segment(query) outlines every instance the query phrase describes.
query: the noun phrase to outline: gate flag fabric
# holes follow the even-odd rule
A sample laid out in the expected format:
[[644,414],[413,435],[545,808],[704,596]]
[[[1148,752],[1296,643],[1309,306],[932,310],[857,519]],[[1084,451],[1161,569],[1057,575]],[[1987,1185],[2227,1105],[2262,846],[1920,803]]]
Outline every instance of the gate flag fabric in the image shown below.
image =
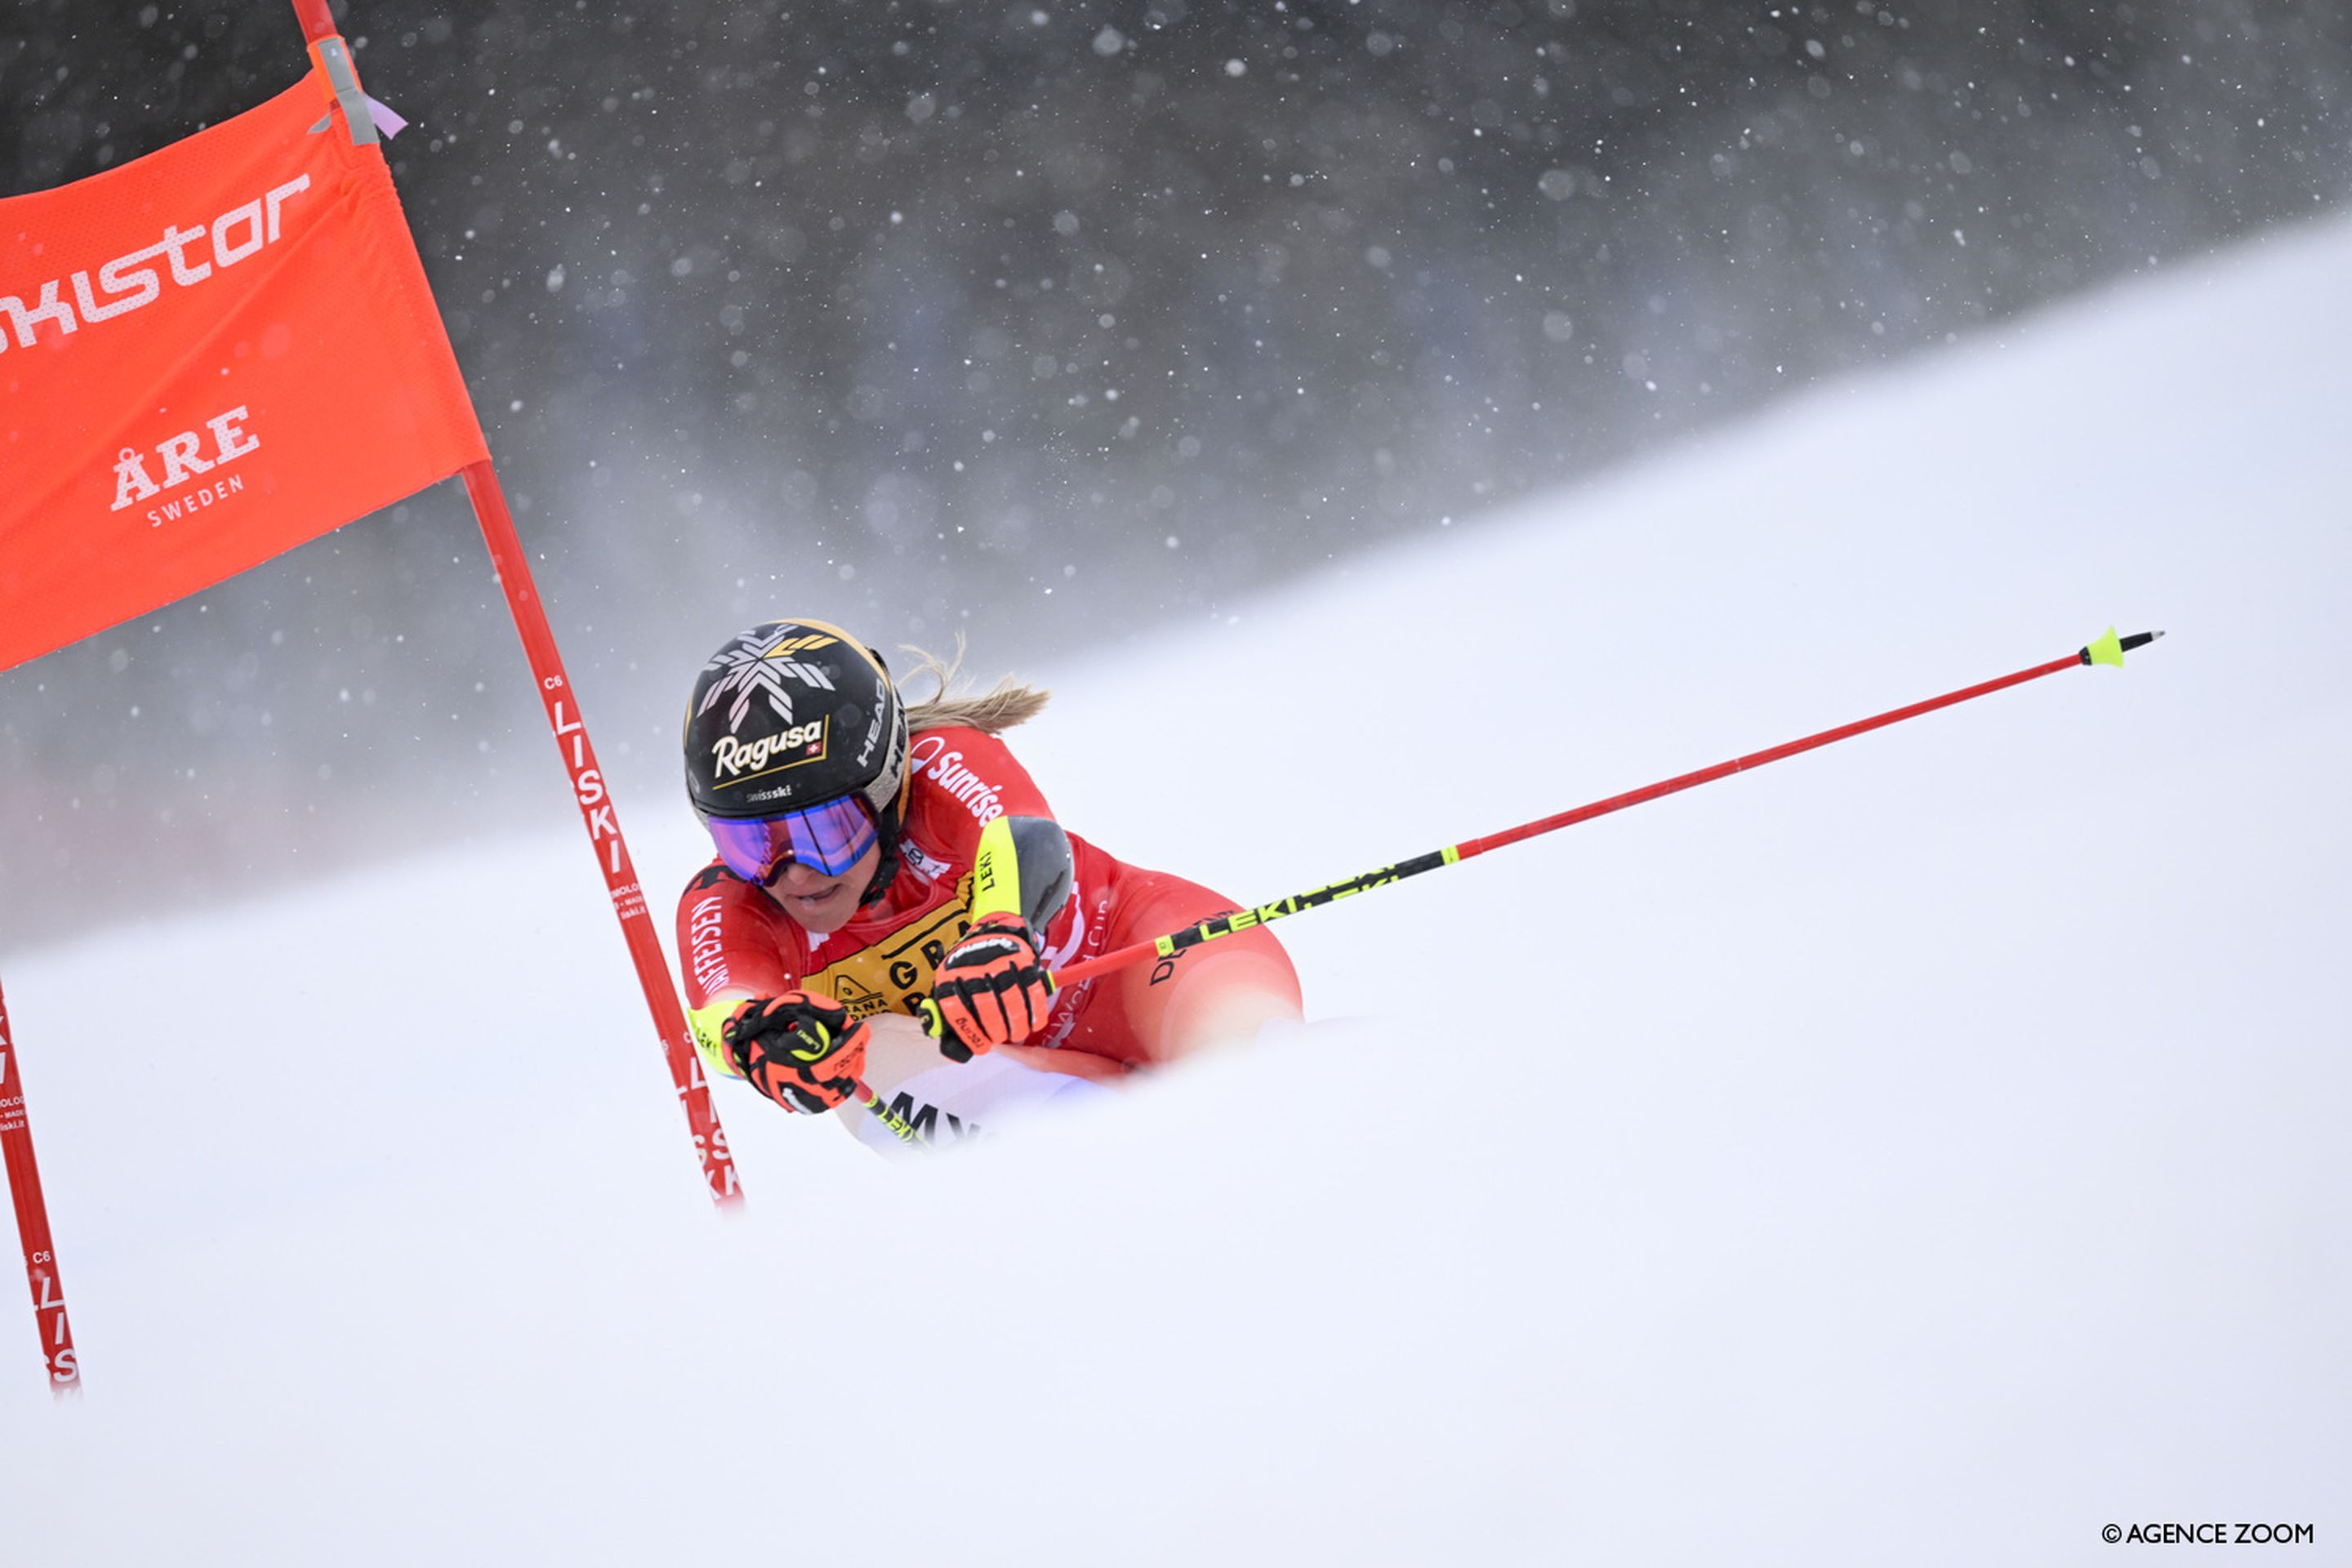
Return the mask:
[[347,135],[322,70],[253,110],[134,162],[60,188],[0,200],[0,670],[206,587],[488,458],[382,154]]

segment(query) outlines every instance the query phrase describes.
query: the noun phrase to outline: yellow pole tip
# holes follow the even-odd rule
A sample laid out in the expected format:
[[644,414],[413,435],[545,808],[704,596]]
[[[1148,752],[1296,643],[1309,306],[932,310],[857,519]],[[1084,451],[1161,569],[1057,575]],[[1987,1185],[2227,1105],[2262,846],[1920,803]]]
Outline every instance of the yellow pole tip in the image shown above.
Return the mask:
[[2115,628],[2111,626],[2104,634],[2091,642],[2084,650],[2088,662],[2095,665],[2110,665],[2121,668],[2125,662],[2120,638]]

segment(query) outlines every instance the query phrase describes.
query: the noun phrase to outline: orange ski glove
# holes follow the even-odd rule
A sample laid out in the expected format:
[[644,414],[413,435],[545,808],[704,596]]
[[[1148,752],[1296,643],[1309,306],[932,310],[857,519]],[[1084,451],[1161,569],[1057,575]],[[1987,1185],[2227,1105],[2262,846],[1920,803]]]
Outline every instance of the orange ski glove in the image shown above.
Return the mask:
[[950,1061],[963,1062],[999,1045],[1023,1042],[1045,1026],[1054,988],[1035,933],[1017,914],[997,913],[982,917],[946,954],[935,975],[931,996],[923,1008],[924,1026]]
[[776,997],[746,999],[734,1009],[722,1025],[722,1041],[745,1078],[757,1090],[792,1110],[816,1115],[853,1099],[865,1068],[868,1036],[863,1020],[853,1020],[847,1010],[823,994],[796,990]]

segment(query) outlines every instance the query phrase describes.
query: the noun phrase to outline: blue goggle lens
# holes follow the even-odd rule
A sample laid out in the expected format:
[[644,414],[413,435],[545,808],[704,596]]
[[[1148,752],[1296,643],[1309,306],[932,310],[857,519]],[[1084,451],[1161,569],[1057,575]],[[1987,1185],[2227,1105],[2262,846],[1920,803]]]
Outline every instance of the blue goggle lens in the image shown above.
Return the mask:
[[871,810],[863,799],[853,795],[772,817],[753,819],[707,818],[707,825],[723,864],[741,879],[765,886],[792,863],[803,864],[829,877],[843,874],[878,842],[878,832]]

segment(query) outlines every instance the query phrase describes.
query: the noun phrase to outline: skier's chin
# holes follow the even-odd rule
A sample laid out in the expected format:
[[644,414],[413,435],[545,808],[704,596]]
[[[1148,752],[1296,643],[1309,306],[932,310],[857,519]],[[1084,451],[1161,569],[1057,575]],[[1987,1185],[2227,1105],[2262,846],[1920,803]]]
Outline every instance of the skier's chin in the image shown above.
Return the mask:
[[839,878],[812,878],[804,868],[794,867],[765,889],[770,896],[793,921],[813,936],[828,936],[853,919],[861,895],[872,879],[878,856],[871,849]]
[[837,882],[830,888],[815,894],[796,894],[772,888],[771,894],[794,921],[813,935],[827,935],[844,924],[854,909],[856,901],[846,882]]

